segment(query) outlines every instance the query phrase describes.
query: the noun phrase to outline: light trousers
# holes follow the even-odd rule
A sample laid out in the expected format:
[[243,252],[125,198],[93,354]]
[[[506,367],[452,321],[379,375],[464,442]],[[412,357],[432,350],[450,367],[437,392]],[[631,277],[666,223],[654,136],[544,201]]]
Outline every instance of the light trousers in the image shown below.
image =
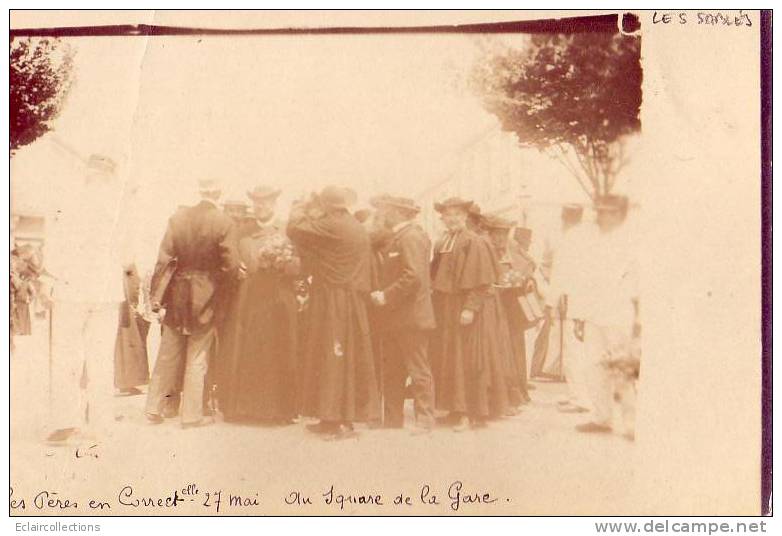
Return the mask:
[[113,387],[114,346],[118,321],[118,303],[93,304],[72,302],[55,302],[52,308],[51,356],[49,369],[49,390],[50,414],[49,429],[82,428],[105,431],[114,420]]
[[[211,327],[191,335],[184,335],[164,324],[158,355],[150,381],[145,412],[154,415],[160,415],[167,401],[178,396],[181,386],[181,420],[183,424],[191,424],[199,422],[203,417],[203,398],[210,354],[213,350],[215,339],[215,329]],[[182,366],[185,370],[182,376]]]
[[[590,410],[592,406],[585,381],[585,367],[584,344],[576,338],[574,331],[574,321],[566,318],[562,323],[563,328],[562,341],[562,360],[563,372],[568,390],[568,401],[573,405]],[[552,328],[552,339],[551,344],[559,345],[559,319],[556,319],[556,334]],[[556,335],[556,341],[552,340]]]
[[591,403],[592,419],[594,423],[611,426],[612,424],[614,384],[610,373],[604,365],[609,358],[609,351],[616,346],[627,344],[630,339],[630,329],[617,326],[602,326],[589,322],[585,322],[584,331],[584,363],[583,374],[584,384]]

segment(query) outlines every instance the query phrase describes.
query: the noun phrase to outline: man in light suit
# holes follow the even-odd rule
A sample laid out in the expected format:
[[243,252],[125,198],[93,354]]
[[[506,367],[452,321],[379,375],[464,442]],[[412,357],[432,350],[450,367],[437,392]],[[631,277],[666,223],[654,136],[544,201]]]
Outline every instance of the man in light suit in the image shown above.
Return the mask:
[[591,234],[586,236],[578,254],[573,257],[572,264],[578,266],[570,269],[563,284],[568,296],[568,314],[573,320],[574,337],[582,344],[581,380],[590,408],[589,421],[575,427],[581,433],[610,433],[613,428],[613,397],[614,383],[608,366],[614,360],[628,358],[640,334],[638,307],[638,274],[632,239],[628,234],[624,225],[628,210],[627,197],[608,195],[600,198],[596,204],[597,216],[596,225]]

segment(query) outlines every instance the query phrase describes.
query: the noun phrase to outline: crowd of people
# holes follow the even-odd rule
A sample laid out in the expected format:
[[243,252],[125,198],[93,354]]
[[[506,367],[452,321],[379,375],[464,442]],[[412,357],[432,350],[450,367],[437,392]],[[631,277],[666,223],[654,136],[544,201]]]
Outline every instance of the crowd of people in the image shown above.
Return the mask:
[[[356,193],[333,185],[294,203],[284,221],[277,210],[278,189],[260,185],[248,193],[248,205],[221,203],[222,189],[218,180],[199,180],[200,203],[178,209],[168,222],[153,274],[145,280],[131,263],[124,271],[125,300],[121,305],[114,357],[114,386],[121,395],[143,394],[138,387],[149,382],[144,413],[150,424],[179,416],[183,429],[209,425],[218,411],[225,422],[249,422],[284,425],[312,417],[306,429],[329,441],[357,436],[356,422],[368,423],[369,428],[404,428],[404,400],[413,399],[412,434],[428,434],[437,423],[459,432],[518,414],[530,400],[528,375],[566,378],[571,396],[560,403],[560,411],[589,413],[592,419],[577,428],[583,432],[611,432],[611,401],[620,385],[633,385],[638,373],[638,306],[634,267],[623,261],[625,251],[611,240],[589,241],[592,251],[580,251],[575,236],[551,249],[539,264],[529,255],[530,231],[499,215],[483,213],[472,200],[453,197],[435,204],[446,231],[433,242],[417,220],[420,208],[413,199],[382,194],[371,199],[371,209],[355,210]],[[626,198],[608,196],[597,207],[597,233],[609,237],[627,214]],[[161,321],[160,348],[150,375],[146,337],[154,320]],[[564,230],[581,218],[581,207],[566,207],[562,213]],[[525,331],[535,327],[539,334],[528,368]],[[53,431],[48,440],[63,441],[74,432],[73,426]],[[594,303],[583,290],[601,287]],[[617,369],[631,382],[615,382]]]

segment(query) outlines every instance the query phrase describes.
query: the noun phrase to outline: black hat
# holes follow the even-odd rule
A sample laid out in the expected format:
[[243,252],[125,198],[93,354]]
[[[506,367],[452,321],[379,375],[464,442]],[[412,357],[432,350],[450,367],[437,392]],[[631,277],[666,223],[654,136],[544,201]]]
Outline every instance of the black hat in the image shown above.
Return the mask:
[[457,197],[451,197],[441,202],[434,202],[434,209],[438,212],[442,213],[448,208],[460,208],[466,211],[470,211],[471,207],[475,204],[470,200],[465,200],[461,198]]
[[330,185],[324,188],[318,196],[321,203],[324,207],[334,209],[346,209],[353,205],[356,202],[357,198],[356,192],[349,188]]
[[415,203],[413,199],[402,197],[397,197],[386,195],[383,195],[372,198],[370,202],[374,207],[387,206],[398,208],[412,212],[417,213],[420,211],[420,207]]

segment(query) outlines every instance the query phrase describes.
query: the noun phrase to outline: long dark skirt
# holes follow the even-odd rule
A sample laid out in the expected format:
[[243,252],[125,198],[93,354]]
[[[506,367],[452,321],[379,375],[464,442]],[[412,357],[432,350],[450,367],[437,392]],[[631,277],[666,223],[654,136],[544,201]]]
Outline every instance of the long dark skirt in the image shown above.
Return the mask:
[[24,336],[32,334],[30,306],[29,302],[19,301],[15,301],[11,308],[11,334]]
[[297,318],[297,303],[293,291],[275,275],[255,274],[240,286],[227,316],[220,338],[220,347],[216,375],[219,408],[227,420],[287,420],[297,416],[297,339],[298,335]]
[[369,329],[365,298],[354,290],[317,284],[311,286],[308,313],[309,325],[307,331],[304,370],[304,414],[330,422],[348,422],[374,420],[380,417],[380,403]]
[[526,352],[525,333],[528,326],[520,305],[518,301],[518,295],[513,289],[501,290],[500,303],[507,328],[512,358],[510,371],[512,375],[509,381],[511,388],[511,404],[515,406],[529,401]]
[[149,369],[147,347],[147,339],[150,323],[131,310],[126,302],[122,302],[120,306],[119,323],[115,342],[114,365],[114,386],[119,389],[128,389],[147,384],[149,380]]
[[473,418],[485,418],[504,413],[509,401],[505,381],[506,370],[502,363],[502,350],[498,330],[496,301],[492,298],[485,301],[481,310],[476,313],[472,324],[463,327],[459,321],[464,302],[464,295],[435,292],[432,296],[437,326],[432,336],[430,352],[435,383],[435,403],[437,409],[467,415]]

